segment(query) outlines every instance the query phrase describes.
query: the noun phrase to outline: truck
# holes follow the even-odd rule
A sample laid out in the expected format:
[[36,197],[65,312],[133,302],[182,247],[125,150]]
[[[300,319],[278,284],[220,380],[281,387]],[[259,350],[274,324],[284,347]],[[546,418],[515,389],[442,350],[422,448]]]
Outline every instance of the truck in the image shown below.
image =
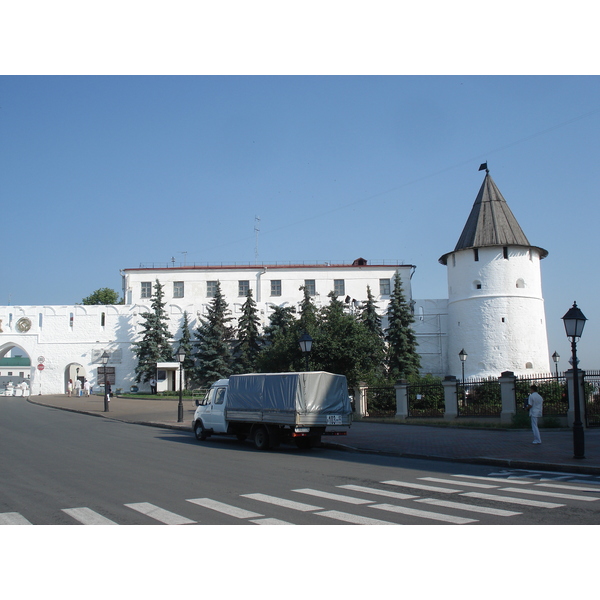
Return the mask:
[[200,401],[193,417],[192,427],[196,439],[202,441],[213,435],[235,436],[242,441],[249,438],[260,451],[276,448],[282,443],[294,443],[300,448],[311,448],[319,445],[323,435],[346,435],[352,421],[352,413],[346,377],[322,371],[313,372],[271,373],[262,374],[258,373],[233,375],[215,382],[204,399]]

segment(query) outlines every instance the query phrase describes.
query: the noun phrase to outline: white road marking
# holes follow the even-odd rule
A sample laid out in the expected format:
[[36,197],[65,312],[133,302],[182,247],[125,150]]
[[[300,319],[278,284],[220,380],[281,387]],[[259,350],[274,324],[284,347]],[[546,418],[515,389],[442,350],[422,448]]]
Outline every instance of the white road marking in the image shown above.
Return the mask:
[[222,513],[231,516],[242,519],[251,518],[263,517],[264,515],[230,505],[208,498],[198,498],[196,499],[188,499],[187,501]]
[[265,518],[261,519],[251,519],[250,522],[260,525],[292,525],[294,524],[285,521],[274,518]]
[[595,501],[599,499],[598,497],[583,496],[570,494],[566,494],[562,493],[528,489],[521,489],[513,488],[507,487],[509,488],[501,488],[501,491],[505,491],[512,492],[516,491],[520,493],[535,495],[547,496],[562,499],[567,499],[583,501]]
[[396,513],[422,518],[458,524],[464,524],[477,522],[477,520],[456,516],[409,508],[401,506],[386,504],[375,504],[368,507],[370,508],[374,508]]
[[546,487],[576,491],[584,491],[599,492],[600,490],[592,488],[575,486],[560,484],[543,483],[539,483],[534,485],[537,487]]
[[[458,477],[474,479],[479,480],[490,481],[494,481],[503,483],[507,483],[507,478],[500,478],[481,476],[476,476],[460,474],[456,474],[452,477]],[[511,484],[516,484],[527,485],[531,482],[515,481],[511,480]]]
[[379,483],[403,487],[407,487],[422,490],[433,492],[450,493],[457,493],[463,491],[458,489],[444,488],[439,487],[407,482],[392,480],[379,482]]
[[[508,503],[544,508],[555,508],[565,506],[564,504],[560,504],[547,502],[538,501],[522,498],[495,495],[476,492],[466,492],[461,494],[463,496],[487,500],[491,500]],[[524,490],[518,489],[519,494]]]
[[388,497],[398,499],[410,499],[419,498],[416,496],[388,490],[385,490],[363,486],[349,484],[345,485],[336,486],[338,487],[350,490]]
[[259,493],[254,493],[252,494],[244,494],[241,496],[262,502],[263,502],[299,511],[305,512],[319,510],[323,510],[322,507],[306,504],[285,499]]
[[440,500],[429,498],[415,500],[414,501],[433,505],[450,508],[493,515],[500,516],[514,516],[522,514],[521,512],[510,511],[501,509],[497,509],[483,506],[474,505],[456,502]]
[[323,491],[306,488],[301,489],[296,489],[291,491],[305,494],[314,496],[326,499],[338,501],[346,503],[358,505],[363,504],[368,504],[373,502],[372,500],[368,500],[331,493]]
[[33,524],[20,514],[16,512],[8,512],[6,513],[0,513],[0,525],[31,525]]
[[79,522],[85,525],[117,525],[117,523],[86,507],[79,507],[81,508],[63,509],[61,510]]
[[[495,485],[479,483],[469,482],[461,482],[462,487],[470,487],[483,488],[492,489],[500,486]],[[429,477],[421,477],[420,480],[435,482],[440,483],[456,483],[456,481],[441,478]]]
[[143,503],[137,503],[125,504],[125,506],[137,511],[165,524],[170,525],[192,524],[196,522],[175,513],[165,510],[150,503],[141,502]]
[[395,525],[395,523],[386,521],[352,514],[333,510],[328,511],[318,512],[316,514],[322,516],[349,523],[361,525]]

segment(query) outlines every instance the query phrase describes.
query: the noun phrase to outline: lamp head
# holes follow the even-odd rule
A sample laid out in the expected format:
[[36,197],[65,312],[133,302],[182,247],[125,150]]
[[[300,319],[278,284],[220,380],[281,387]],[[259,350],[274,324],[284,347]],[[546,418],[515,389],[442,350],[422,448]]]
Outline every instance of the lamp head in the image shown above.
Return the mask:
[[567,337],[573,339],[580,338],[587,320],[580,309],[577,306],[575,301],[573,306],[562,318],[564,324]]

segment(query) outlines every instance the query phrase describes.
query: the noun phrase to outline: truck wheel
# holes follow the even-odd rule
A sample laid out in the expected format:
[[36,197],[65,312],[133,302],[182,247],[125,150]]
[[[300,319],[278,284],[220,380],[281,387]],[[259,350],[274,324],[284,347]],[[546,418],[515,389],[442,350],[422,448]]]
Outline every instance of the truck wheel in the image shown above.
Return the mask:
[[205,429],[204,428],[201,421],[197,421],[194,425],[194,433],[197,440],[202,441],[206,440],[208,436]]
[[262,426],[256,428],[253,439],[255,447],[259,450],[265,450],[269,449],[270,445],[269,435],[267,429]]

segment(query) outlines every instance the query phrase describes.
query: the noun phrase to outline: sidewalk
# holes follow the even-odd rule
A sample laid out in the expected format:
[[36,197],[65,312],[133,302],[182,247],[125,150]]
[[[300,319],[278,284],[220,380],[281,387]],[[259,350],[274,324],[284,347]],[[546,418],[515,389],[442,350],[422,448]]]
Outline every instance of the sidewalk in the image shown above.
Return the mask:
[[[528,430],[491,430],[375,423],[361,421],[353,423],[347,436],[341,437],[323,437],[324,445],[347,450],[406,457],[444,460],[492,465],[505,468],[560,471],[600,475],[600,429],[585,429],[585,459],[573,459],[573,436],[571,430],[541,429],[543,444],[532,445],[532,433]],[[68,397],[64,395],[43,396],[33,396],[27,399],[33,403],[127,422],[188,431],[191,436],[191,424],[196,404],[191,400],[183,400],[184,418],[182,423],[177,423],[178,399],[148,398],[112,398],[108,413],[104,413],[104,401],[102,396],[78,397]]]

